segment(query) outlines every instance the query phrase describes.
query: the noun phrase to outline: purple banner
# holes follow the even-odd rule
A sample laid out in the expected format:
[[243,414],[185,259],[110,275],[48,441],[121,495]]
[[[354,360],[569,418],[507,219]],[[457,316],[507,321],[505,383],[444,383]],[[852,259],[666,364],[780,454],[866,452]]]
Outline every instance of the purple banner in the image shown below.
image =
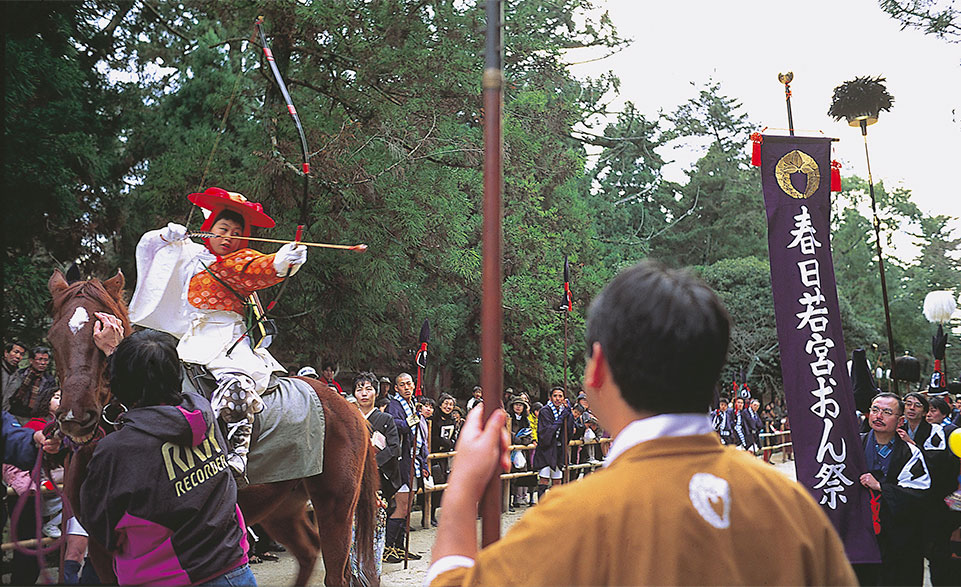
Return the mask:
[[798,481],[804,484],[832,521],[845,544],[847,557],[853,564],[881,561],[872,525],[868,492],[858,482],[866,466],[857,426],[852,388],[846,366],[846,358],[830,244],[830,138],[765,136],[761,145],[761,178],[767,214],[771,276],[784,387],[791,427]]

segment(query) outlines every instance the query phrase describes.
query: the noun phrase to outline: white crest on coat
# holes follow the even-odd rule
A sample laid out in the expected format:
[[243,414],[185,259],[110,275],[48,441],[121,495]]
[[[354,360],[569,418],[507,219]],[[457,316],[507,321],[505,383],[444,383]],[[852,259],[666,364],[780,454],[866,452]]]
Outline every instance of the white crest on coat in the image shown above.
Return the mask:
[[695,473],[689,483],[689,493],[692,504],[704,520],[717,529],[727,529],[730,525],[731,500],[729,483],[725,480],[708,473]]
[[68,324],[69,328],[74,335],[85,326],[84,325],[89,321],[89,316],[84,307],[80,306],[76,308],[76,309]]

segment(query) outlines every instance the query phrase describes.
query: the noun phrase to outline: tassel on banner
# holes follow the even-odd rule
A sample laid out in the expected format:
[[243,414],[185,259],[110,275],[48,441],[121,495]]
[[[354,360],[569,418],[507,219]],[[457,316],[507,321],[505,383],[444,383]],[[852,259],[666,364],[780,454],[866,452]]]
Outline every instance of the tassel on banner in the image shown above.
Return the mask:
[[751,134],[751,139],[753,143],[751,163],[754,166],[761,166],[761,145],[763,141],[763,136],[759,133],[756,132]]
[[840,172],[841,164],[836,160],[832,160],[831,165],[831,192],[842,192],[841,177]]

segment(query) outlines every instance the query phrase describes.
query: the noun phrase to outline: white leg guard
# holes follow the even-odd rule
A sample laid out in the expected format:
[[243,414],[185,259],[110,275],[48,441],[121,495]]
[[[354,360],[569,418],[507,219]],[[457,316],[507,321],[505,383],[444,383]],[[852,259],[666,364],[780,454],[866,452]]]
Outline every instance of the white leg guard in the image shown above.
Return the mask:
[[262,411],[264,405],[260,396],[256,393],[253,380],[245,375],[238,373],[230,373],[218,379],[219,384],[212,397],[212,407],[219,418],[227,424],[227,443],[228,449],[227,462],[237,478],[245,478],[252,426],[255,414]]

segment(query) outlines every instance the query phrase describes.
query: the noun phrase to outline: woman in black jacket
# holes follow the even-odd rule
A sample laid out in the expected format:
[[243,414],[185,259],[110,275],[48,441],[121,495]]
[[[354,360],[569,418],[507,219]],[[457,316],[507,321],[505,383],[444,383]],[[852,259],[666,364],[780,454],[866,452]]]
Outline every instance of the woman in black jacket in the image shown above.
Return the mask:
[[[455,399],[447,393],[442,393],[439,398],[438,408],[433,415],[431,427],[430,453],[452,452],[457,439],[458,430],[453,414],[455,406]],[[447,479],[449,472],[449,458],[433,460],[431,466],[431,475],[435,485],[447,483]],[[431,526],[437,526],[436,515],[436,509],[440,503],[443,491],[437,491],[431,497]]]
[[[382,562],[396,563],[403,560],[403,555],[392,548],[385,549],[385,529],[388,503],[401,485],[399,457],[400,457],[401,444],[396,426],[392,417],[375,407],[377,383],[376,376],[371,372],[361,372],[355,379],[353,393],[358,408],[368,423],[372,444],[376,451],[376,462],[378,467],[382,498],[382,508],[378,510],[377,526],[375,534],[375,552]],[[352,566],[356,558],[353,546],[351,556]],[[378,563],[378,576],[381,569]]]

